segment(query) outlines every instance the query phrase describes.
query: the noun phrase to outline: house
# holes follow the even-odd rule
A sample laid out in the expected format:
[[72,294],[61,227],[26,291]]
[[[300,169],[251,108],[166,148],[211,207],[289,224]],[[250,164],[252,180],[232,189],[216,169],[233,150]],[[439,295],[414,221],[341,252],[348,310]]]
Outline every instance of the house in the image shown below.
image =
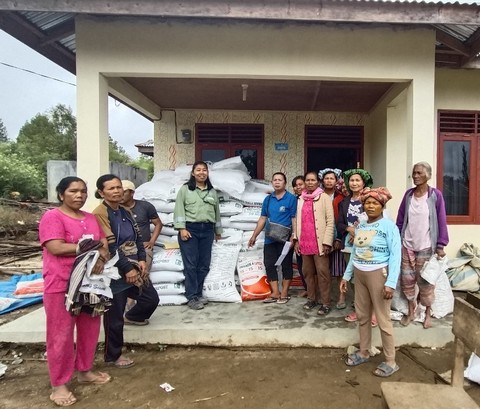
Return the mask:
[[154,157],[156,170],[171,168],[199,159],[216,160],[241,154],[254,177],[267,178],[275,171],[284,171],[289,179],[310,169],[362,166],[371,172],[376,185],[387,185],[395,198],[388,205],[394,215],[405,190],[412,185],[410,176],[412,165],[420,160],[429,162],[435,171],[431,183],[444,191],[447,203],[451,243],[447,248],[449,256],[454,256],[462,243],[468,240],[480,245],[480,72],[479,68],[480,36],[480,4],[359,0],[279,0],[265,1],[245,0],[125,1],[108,2],[89,0],[76,2],[45,0],[0,1],[0,28],[9,33],[77,75],[78,173],[93,185],[98,175],[108,171],[107,95],[112,95],[154,122]]

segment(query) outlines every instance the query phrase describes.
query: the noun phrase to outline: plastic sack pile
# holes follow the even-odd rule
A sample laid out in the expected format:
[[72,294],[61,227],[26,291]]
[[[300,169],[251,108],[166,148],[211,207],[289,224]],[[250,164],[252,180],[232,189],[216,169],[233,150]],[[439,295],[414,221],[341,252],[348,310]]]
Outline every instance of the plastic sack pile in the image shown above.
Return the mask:
[[[270,293],[263,262],[263,235],[260,235],[254,248],[248,249],[248,242],[259,218],[263,201],[267,195],[274,190],[267,181],[251,179],[242,159],[238,156],[209,165],[209,177],[220,198],[220,211],[223,230],[222,239],[213,244],[210,271],[204,283],[203,295],[210,301],[225,302],[237,302],[266,298]],[[135,192],[135,199],[148,201],[153,204],[159,214],[163,227],[155,247],[152,267],[150,277],[159,295],[161,305],[178,305],[186,303],[182,259],[177,240],[177,232],[173,227],[173,213],[177,194],[182,185],[190,178],[191,165],[183,165],[173,170],[156,172],[152,180],[138,187]],[[238,281],[240,285],[240,295],[236,285],[235,272],[238,272]]]

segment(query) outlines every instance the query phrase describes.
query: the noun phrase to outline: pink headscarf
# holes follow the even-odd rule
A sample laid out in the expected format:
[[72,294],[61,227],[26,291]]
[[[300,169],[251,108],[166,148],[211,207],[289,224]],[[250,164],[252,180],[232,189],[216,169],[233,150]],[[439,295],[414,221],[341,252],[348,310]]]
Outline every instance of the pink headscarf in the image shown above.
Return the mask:
[[392,196],[387,188],[385,187],[372,188],[366,187],[361,191],[360,195],[360,199],[363,204],[366,201],[368,197],[372,197],[379,202],[384,206],[392,197]]

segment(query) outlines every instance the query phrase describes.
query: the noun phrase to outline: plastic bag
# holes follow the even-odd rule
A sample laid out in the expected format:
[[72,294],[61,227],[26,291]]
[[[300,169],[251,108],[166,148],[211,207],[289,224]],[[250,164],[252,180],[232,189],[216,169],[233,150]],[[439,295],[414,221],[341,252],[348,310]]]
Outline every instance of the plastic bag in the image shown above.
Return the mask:
[[447,257],[439,258],[435,253],[426,264],[425,262],[420,273],[421,277],[426,280],[426,281],[434,286],[440,276],[440,275],[446,272],[448,266],[447,265],[448,261]]

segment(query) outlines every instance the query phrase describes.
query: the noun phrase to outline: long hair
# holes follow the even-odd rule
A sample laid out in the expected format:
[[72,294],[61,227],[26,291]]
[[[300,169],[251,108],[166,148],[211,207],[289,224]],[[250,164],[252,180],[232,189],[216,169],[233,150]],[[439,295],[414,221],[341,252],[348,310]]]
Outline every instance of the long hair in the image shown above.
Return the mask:
[[[196,182],[195,178],[192,174],[196,167],[200,165],[204,165],[207,169],[208,172],[208,166],[206,162],[202,161],[197,161],[192,165],[192,169],[191,174],[189,180],[185,183],[190,191],[194,191],[196,188]],[[206,184],[207,190],[209,190],[213,189],[213,186],[208,176],[205,182]]]

